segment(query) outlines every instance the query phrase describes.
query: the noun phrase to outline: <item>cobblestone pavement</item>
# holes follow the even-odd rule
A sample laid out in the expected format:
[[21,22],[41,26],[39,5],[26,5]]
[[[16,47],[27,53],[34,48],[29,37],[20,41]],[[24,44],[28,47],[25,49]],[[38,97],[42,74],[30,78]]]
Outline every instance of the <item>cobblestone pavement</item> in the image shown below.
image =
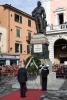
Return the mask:
[[13,77],[9,76],[10,77],[6,76],[2,76],[1,78],[0,85],[0,97],[1,97],[14,91],[18,89],[12,89],[12,84],[16,83],[17,81],[17,77]]
[[47,91],[38,99],[41,100],[67,100],[67,79],[65,79],[65,81],[59,90],[55,91],[51,90],[53,91]]
[[[49,90],[44,93],[39,99],[40,100],[67,100],[67,80],[66,78],[64,83],[58,91],[52,91],[54,90],[50,91],[52,90],[49,91]],[[12,92],[18,90],[16,89],[12,89],[12,85],[16,83],[17,83],[17,77],[14,77],[2,76],[2,79],[0,83],[0,97],[1,97]]]

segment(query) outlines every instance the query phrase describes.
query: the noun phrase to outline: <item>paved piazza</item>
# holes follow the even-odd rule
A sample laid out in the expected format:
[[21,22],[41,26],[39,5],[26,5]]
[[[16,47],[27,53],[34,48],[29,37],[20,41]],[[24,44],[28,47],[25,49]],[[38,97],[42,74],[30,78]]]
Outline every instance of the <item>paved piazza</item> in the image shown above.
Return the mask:
[[[40,100],[67,100],[67,80],[66,78],[64,83],[59,90],[55,91],[57,90],[49,90],[44,93],[39,99]],[[0,97],[1,97],[12,92],[18,90],[16,89],[12,89],[12,85],[16,83],[17,83],[17,77],[13,77],[9,76],[11,77],[6,76],[2,76],[2,79],[0,83]],[[59,79],[60,81],[60,78]]]
[[50,90],[49,92],[49,90],[42,95],[39,99],[40,100],[67,100],[67,80],[66,78],[64,83],[59,90],[55,91],[56,90],[52,91]]
[[6,76],[2,76],[2,78],[0,79],[2,79],[0,83],[0,97],[1,97],[14,91],[18,89],[12,89],[12,84],[15,84],[17,82],[17,78],[16,77]]

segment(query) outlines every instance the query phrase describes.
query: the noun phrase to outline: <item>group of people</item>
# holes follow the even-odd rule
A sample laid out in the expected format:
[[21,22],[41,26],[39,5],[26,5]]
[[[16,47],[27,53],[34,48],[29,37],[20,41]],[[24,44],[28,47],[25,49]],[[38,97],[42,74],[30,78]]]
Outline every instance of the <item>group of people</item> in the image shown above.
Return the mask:
[[62,76],[63,74],[66,75],[67,73],[67,65],[65,65],[62,63],[58,64],[53,64],[52,67],[52,71],[53,71]]
[[8,76],[13,76],[17,75],[17,73],[19,68],[20,67],[15,64],[11,64],[13,65],[8,66],[10,65],[0,65],[0,81],[1,79],[1,75]]
[[[19,69],[18,72],[17,77],[18,81],[20,84],[20,96],[21,98],[25,98],[26,96],[26,91],[27,87],[26,89],[27,76],[27,71],[24,66],[24,65],[23,61],[22,64]],[[49,73],[49,68],[47,64],[46,65],[46,61],[44,61],[40,66],[39,68],[41,69],[41,73],[42,85],[42,91],[46,91],[47,89],[47,77]]]
[[[32,12],[32,17],[34,17],[36,25],[37,34],[46,34],[47,21],[46,20],[46,15],[44,7],[41,6],[41,2],[39,1],[37,2],[37,6]],[[26,88],[27,76],[27,72],[25,68],[24,69],[24,64],[22,61],[22,64],[18,71],[17,77],[20,84],[20,95],[22,98],[26,97]],[[46,92],[47,88],[47,75],[49,74],[49,70],[47,64],[46,66],[46,62],[44,62],[40,67],[41,71],[42,83],[42,91],[45,90]]]
[[[32,12],[32,17],[34,17],[36,25],[37,33],[40,34],[46,34],[46,29],[47,25],[46,16],[45,9],[41,6],[41,2],[39,1],[37,2],[37,6]],[[27,75],[27,71],[24,66],[24,65],[23,61],[20,67],[17,72],[17,77],[18,81],[20,84],[20,94],[21,98],[25,98],[26,96],[26,89]],[[46,65],[46,61],[44,61],[40,66],[41,72],[42,86],[42,91],[46,90],[45,91],[47,90],[47,77],[49,73],[49,69],[47,63]],[[8,70],[10,71],[9,68]]]
[[[1,73],[6,71],[7,70],[8,71],[8,75],[12,74],[12,76],[16,74],[17,76],[18,81],[20,84],[20,94],[21,98],[22,98],[26,97],[26,93],[27,87],[26,89],[27,75],[27,69],[25,67],[23,61],[21,65],[20,66],[20,67],[16,65],[9,66],[5,66],[4,64],[4,66],[0,66],[0,82],[1,80]],[[45,91],[47,90],[47,76],[49,73],[49,68],[47,64],[46,66],[46,61],[44,61],[40,66],[39,68],[41,71],[42,87],[42,91],[46,90]]]

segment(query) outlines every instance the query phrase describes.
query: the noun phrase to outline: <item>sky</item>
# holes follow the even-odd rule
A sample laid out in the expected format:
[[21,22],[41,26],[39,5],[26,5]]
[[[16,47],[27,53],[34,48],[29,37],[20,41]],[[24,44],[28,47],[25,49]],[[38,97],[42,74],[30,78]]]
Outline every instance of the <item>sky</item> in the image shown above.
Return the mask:
[[31,13],[37,5],[37,1],[41,1],[42,3],[42,0],[0,0],[0,5],[6,4],[10,4],[14,7],[16,7],[16,8],[21,10],[31,15]]

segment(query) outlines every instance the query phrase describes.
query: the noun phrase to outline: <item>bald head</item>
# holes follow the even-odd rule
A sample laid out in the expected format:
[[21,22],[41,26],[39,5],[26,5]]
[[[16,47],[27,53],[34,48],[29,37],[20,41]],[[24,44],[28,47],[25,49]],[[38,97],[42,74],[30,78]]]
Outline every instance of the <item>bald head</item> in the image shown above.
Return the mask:
[[23,61],[20,65],[20,68],[24,68],[24,64]]

